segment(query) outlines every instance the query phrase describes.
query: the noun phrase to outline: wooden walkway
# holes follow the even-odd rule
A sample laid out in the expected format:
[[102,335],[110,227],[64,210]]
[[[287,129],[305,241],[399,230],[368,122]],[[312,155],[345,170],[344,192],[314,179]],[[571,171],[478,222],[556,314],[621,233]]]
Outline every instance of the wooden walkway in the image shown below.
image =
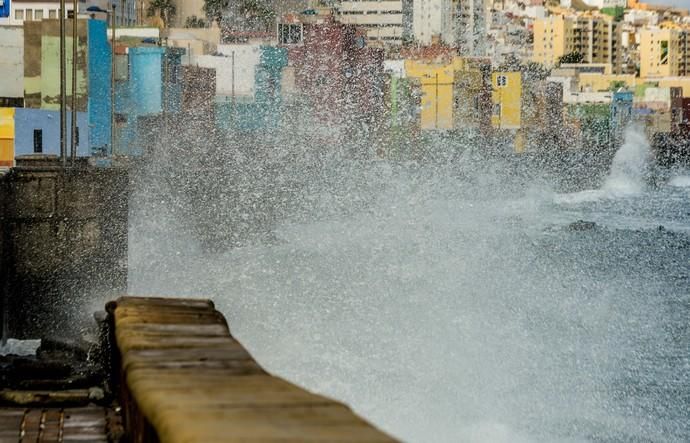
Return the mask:
[[114,339],[119,353],[116,365],[119,372],[121,400],[125,428],[136,442],[191,443],[250,442],[390,442],[394,440],[354,414],[347,406],[309,392],[264,371],[231,335],[225,320],[210,301],[181,299],[124,297],[108,305],[113,321]]
[[107,443],[113,439],[109,429],[119,425],[119,419],[113,411],[106,408],[95,406],[75,408],[33,408],[29,409],[13,408],[6,408],[0,409],[0,443],[74,443],[78,442],[101,443]]

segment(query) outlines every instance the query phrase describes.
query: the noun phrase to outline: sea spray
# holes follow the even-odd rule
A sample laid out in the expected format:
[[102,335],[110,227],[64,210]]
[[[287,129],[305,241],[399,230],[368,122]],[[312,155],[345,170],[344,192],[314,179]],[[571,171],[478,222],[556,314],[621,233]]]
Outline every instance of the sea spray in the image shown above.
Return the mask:
[[635,125],[630,125],[625,132],[625,141],[614,157],[609,175],[602,189],[609,196],[617,197],[624,196],[637,195],[644,191],[650,167],[651,153],[651,148],[642,127]]
[[[153,186],[137,187],[130,234],[130,293],[211,297],[227,317],[233,333],[269,371],[346,402],[370,421],[406,441],[557,442],[588,441],[687,441],[690,436],[686,386],[687,334],[683,334],[684,312],[667,304],[685,297],[688,256],[672,235],[659,231],[595,229],[581,232],[544,226],[576,221],[566,209],[546,202],[545,193],[511,173],[510,165],[467,159],[461,174],[422,165],[408,167],[380,162],[353,162],[344,160],[330,162],[311,175],[298,198],[289,202],[300,212],[284,218],[275,230],[276,242],[251,244],[222,253],[210,253],[198,247],[168,205],[180,203],[159,197]],[[643,191],[639,199],[611,199],[612,204],[637,202],[646,197]],[[293,173],[307,175],[302,168]]]

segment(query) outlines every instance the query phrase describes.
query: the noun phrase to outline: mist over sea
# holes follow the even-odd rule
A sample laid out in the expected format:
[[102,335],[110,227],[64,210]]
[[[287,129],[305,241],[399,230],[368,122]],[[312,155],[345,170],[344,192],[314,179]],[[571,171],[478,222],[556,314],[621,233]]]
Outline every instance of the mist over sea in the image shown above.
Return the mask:
[[150,187],[136,189],[130,220],[130,294],[209,297],[227,317],[233,333],[269,371],[316,391],[346,402],[373,423],[405,441],[476,442],[690,442],[690,222],[690,171],[671,171],[664,183],[648,186],[649,148],[641,134],[631,131],[600,186],[563,195],[545,176],[515,174],[510,161],[474,159],[472,154],[447,167],[377,161],[361,162],[343,160],[322,165],[291,204],[296,210],[280,219],[270,240],[257,241],[223,252],[210,252],[201,247],[173,210],[175,203]]

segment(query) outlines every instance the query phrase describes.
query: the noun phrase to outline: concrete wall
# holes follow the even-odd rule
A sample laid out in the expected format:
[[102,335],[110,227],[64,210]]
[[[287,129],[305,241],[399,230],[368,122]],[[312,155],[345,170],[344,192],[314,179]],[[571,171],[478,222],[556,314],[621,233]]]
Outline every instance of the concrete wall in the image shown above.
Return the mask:
[[0,72],[2,76],[0,83],[0,98],[23,98],[24,94],[24,87],[23,83],[24,73],[23,49],[24,47],[24,32],[22,27],[0,27]]
[[91,312],[104,301],[126,290],[127,264],[127,213],[128,183],[126,171],[114,168],[100,169],[88,167],[85,162],[79,162],[76,168],[62,169],[57,166],[57,161],[38,156],[30,160],[18,161],[18,166],[5,176],[4,203],[0,209],[0,217],[4,213],[0,233],[4,238],[2,293],[5,323],[10,337],[22,338],[65,337],[75,338],[83,327],[91,323]]

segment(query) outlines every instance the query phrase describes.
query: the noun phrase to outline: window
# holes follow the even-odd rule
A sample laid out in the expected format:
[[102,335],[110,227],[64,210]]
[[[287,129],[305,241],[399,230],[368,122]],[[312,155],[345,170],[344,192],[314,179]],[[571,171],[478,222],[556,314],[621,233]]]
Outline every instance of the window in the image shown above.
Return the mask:
[[660,58],[660,62],[663,66],[668,64],[668,41],[661,41],[660,44],[660,49],[661,53]]
[[49,10],[49,19],[56,19],[57,17],[57,10]]
[[32,21],[33,19],[33,10],[31,9],[26,9],[25,16],[25,20],[28,21]]
[[34,15],[34,19],[38,21],[39,21],[43,19],[43,10],[35,10]]
[[498,75],[496,78],[496,85],[499,87],[503,87],[507,86],[508,81],[507,80],[507,76],[503,75]]
[[492,112],[493,114],[493,116],[500,117],[501,115],[501,104],[499,103],[494,103]]
[[302,24],[278,24],[278,33],[279,43],[284,44],[298,44],[302,42]]
[[42,129],[34,129],[33,134],[33,152],[36,153],[42,153],[43,151],[43,144]]
[[20,9],[16,9],[18,10],[15,10],[15,19],[18,20],[24,20],[24,10]]

